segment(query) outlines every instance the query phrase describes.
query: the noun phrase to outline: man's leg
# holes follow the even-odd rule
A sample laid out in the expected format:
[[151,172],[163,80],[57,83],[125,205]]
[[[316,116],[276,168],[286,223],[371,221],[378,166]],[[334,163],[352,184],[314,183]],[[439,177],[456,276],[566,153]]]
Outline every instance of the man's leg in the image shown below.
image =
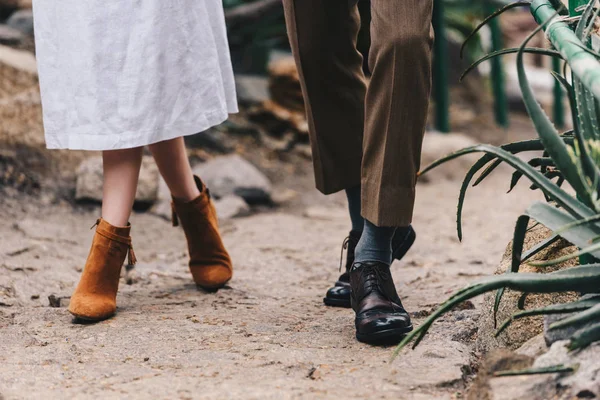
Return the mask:
[[317,188],[326,194],[360,186],[364,117],[364,104],[366,89],[365,80],[362,68],[362,57],[356,47],[357,37],[360,26],[360,20],[355,1],[341,0],[284,0],[285,13],[291,45],[298,68],[307,112]]
[[324,303],[331,306],[350,307],[350,292],[348,271],[354,259],[354,249],[360,237],[364,221],[361,215],[361,192],[360,183],[366,87],[363,69],[363,57],[357,49],[357,39],[360,28],[360,18],[355,0],[284,0],[285,13],[290,41],[299,72],[307,113],[317,189],[326,194],[346,189],[352,226],[352,230],[344,243],[348,251],[346,270],[324,298]]
[[361,185],[362,189],[362,215],[366,219],[365,228],[357,245],[355,262],[350,272],[353,308],[356,312],[357,339],[371,343],[397,341],[412,328],[409,315],[404,309],[394,286],[389,267],[392,260],[392,239],[395,234],[403,236],[411,231],[410,224],[413,212],[417,172],[419,168],[422,140],[425,127],[431,84],[431,49],[433,40],[431,24],[433,0],[371,0],[372,8],[371,34],[372,42],[369,59],[372,77],[366,96],[366,112]]
[[431,49],[433,42],[431,19],[433,0],[404,0],[400,1],[372,0],[372,17],[371,28],[372,42],[369,59],[372,76],[366,97],[366,114],[362,172],[362,216],[377,226],[397,227],[408,226],[412,220],[417,173],[420,166],[421,147],[426,121],[431,85]]

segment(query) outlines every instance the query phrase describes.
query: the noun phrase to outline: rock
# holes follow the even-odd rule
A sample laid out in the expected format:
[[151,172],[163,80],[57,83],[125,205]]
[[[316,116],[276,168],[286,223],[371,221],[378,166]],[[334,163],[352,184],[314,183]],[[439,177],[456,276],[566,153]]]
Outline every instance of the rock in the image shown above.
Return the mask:
[[[555,80],[548,72],[548,68],[535,67],[531,65],[526,65],[525,67],[528,79],[537,98],[543,105],[552,105],[554,98],[553,92]],[[506,83],[506,89],[507,99],[511,108],[525,112],[526,110],[522,97],[522,93],[519,84],[516,62],[503,64],[508,68],[505,69]]]
[[579,351],[569,352],[566,347],[569,341],[558,341],[553,344],[548,352],[537,359],[534,364],[534,368],[539,368],[559,365],[570,366],[574,366],[578,365],[576,372],[569,374],[552,374],[553,380],[557,383],[549,386],[563,389],[568,388],[567,394],[564,398],[595,398],[600,397],[600,381],[597,376],[600,376],[600,343],[597,342]]
[[[421,160],[421,164],[422,168],[447,155],[461,149],[472,146],[477,144],[474,140],[462,134],[452,133],[427,132],[424,137]],[[444,180],[462,180],[467,172],[480,156],[476,155],[469,155],[460,157],[432,170],[418,179],[425,182]]]
[[259,106],[248,109],[248,115],[251,121],[260,125],[270,134],[274,136],[280,136],[289,131],[291,131],[305,138],[309,130],[308,124],[304,111],[291,110],[272,100],[267,100]]
[[547,351],[547,347],[544,336],[543,334],[539,334],[530,339],[522,345],[516,351],[517,354],[525,355],[531,357],[535,357],[539,356]]
[[300,82],[299,75],[293,56],[289,56],[276,59],[271,62],[268,69],[269,77],[269,90],[271,99],[276,103],[287,109],[304,113],[305,109]]
[[259,122],[270,133],[276,136],[283,134],[289,130],[302,135],[308,134],[308,127],[304,102],[297,69],[293,57],[287,56],[285,57],[279,57],[271,62],[268,69],[268,91],[269,96],[258,106],[249,110],[249,115],[253,121]]
[[298,197],[299,193],[291,189],[282,189],[284,190],[279,190],[274,192],[272,195],[272,199],[275,204],[279,205],[283,205],[289,203]]
[[250,208],[243,198],[233,195],[229,195],[217,200],[216,200],[214,204],[217,212],[218,218],[222,220],[245,216],[250,215]]
[[530,375],[528,376],[518,376],[496,377],[491,378],[489,382],[489,391],[486,397],[468,397],[468,400],[478,400],[482,398],[486,398],[490,400],[513,400],[517,399],[538,400],[545,400],[559,398],[552,394],[556,391],[548,386],[548,377],[544,375]]
[[32,6],[32,0],[0,0],[0,9],[10,9],[29,8],[29,10]]
[[226,133],[222,132],[215,128],[213,128],[195,135],[186,136],[185,141],[188,148],[200,148],[204,150],[212,151],[225,154],[232,152],[234,148],[228,141]]
[[[535,362],[533,358],[522,354],[518,354],[505,349],[498,349],[489,353],[482,362],[477,375],[468,392],[466,398],[469,400],[490,399],[495,398],[492,393],[496,393],[493,386],[494,379],[504,379],[502,378],[494,378],[494,373],[505,371],[512,371],[521,370],[529,367]],[[516,399],[521,397],[502,397],[506,399]]]
[[171,196],[170,191],[166,183],[163,178],[159,174],[159,179],[157,195],[157,201],[151,209],[150,212],[153,214],[163,218],[170,221],[172,217]]
[[[8,97],[2,97],[2,78],[0,78],[0,130],[3,141],[10,143],[45,148],[45,142],[43,132],[41,101],[40,95],[37,86],[30,89],[17,95]],[[0,63],[0,76],[2,76],[2,66]]]
[[[470,372],[471,354],[468,346],[460,342],[444,340],[440,337],[438,338],[429,338],[421,343],[408,355],[402,354],[394,361],[393,365],[392,374],[397,374],[398,378],[405,382],[409,382],[413,387],[455,387],[464,383],[465,378]],[[432,364],[437,365],[435,374],[422,373],[431,369]]]
[[544,337],[546,345],[549,346],[558,341],[568,340],[578,329],[583,328],[580,326],[573,326],[559,329],[549,330],[549,326],[556,322],[568,317],[575,315],[567,312],[567,314],[556,314],[548,315],[544,316],[543,321]]
[[294,148],[295,151],[305,158],[309,160],[312,160],[312,150],[310,145],[306,144],[296,144]]
[[266,101],[270,98],[269,89],[269,81],[267,77],[248,75],[237,74],[235,77],[236,88],[239,102],[246,104],[257,104]]
[[347,211],[341,208],[337,208],[318,206],[311,206],[305,210],[303,214],[305,218],[320,220],[337,220],[347,218]]
[[30,36],[34,34],[34,29],[33,14],[32,10],[28,9],[25,9],[14,12],[6,22],[8,26],[26,35],[30,35]]
[[0,9],[13,9],[18,8],[19,4],[19,0],[0,0]]
[[36,88],[38,84],[37,67],[35,58],[33,54],[26,51],[16,50],[9,47],[0,45],[0,101],[4,98],[13,96],[28,90],[32,88]]
[[[89,200],[101,202],[102,198],[103,178],[102,157],[96,156],[84,160],[80,165],[77,172],[76,200],[80,201]],[[159,173],[152,157],[144,155],[142,163],[135,201],[144,204],[150,204],[155,202],[158,197],[158,179]]]
[[576,367],[575,371],[571,373],[558,373],[539,375],[519,376],[496,378],[490,379],[490,386],[489,399],[495,400],[530,399],[535,400],[558,399],[594,398],[600,397],[600,382],[597,378],[600,373],[600,364],[597,360],[600,356],[600,343],[593,344],[584,349],[574,352],[569,352],[566,347],[567,341],[559,341],[554,343],[548,352],[537,358],[531,368],[544,368],[562,365],[566,367]]
[[125,281],[127,285],[132,285],[137,283],[141,280],[141,276],[137,270],[135,265],[131,265],[127,264],[123,269],[123,273]]
[[[251,211],[249,206],[244,199],[235,195],[231,194],[219,199],[213,199],[219,220],[224,220],[249,215]],[[151,209],[151,213],[170,221],[172,217],[171,196],[168,186],[162,177],[159,177],[158,190],[158,200]]]
[[7,45],[17,45],[23,40],[24,36],[22,32],[7,25],[0,24],[0,44]]
[[59,308],[63,307],[65,308],[69,306],[70,302],[70,296],[57,296],[53,294],[52,294],[48,296],[49,306],[53,308]]
[[[555,342],[570,339],[573,334],[580,329],[588,327],[597,321],[593,321],[586,324],[551,330],[548,328],[554,323],[576,314],[572,313],[567,313],[565,314],[552,314],[544,316],[544,338],[547,346],[551,346]],[[588,295],[590,294],[582,296],[581,300],[591,297],[595,297],[598,295]]]
[[[493,306],[496,292],[485,294],[479,332],[476,344],[477,349],[482,352],[486,352],[492,349],[503,347],[511,349],[517,349],[527,341],[543,332],[543,320],[542,316],[520,319],[515,321],[497,337],[493,337],[496,330],[493,317]],[[550,293],[546,294],[531,294],[526,297],[525,308],[529,309],[542,307],[554,304],[574,301],[578,296],[574,293]],[[506,290],[499,307],[497,317],[498,325],[518,311],[517,304],[522,293]],[[548,260],[570,254],[577,250],[565,240],[560,240],[531,259],[537,261]],[[546,239],[551,235],[551,231],[539,224],[529,231],[525,241],[525,252],[538,243]],[[553,267],[536,267],[525,264],[521,265],[520,272],[530,272],[545,273],[568,268],[577,265],[578,260],[574,259]],[[503,274],[510,267],[512,254],[510,243],[495,274]]]
[[249,204],[271,203],[270,197],[272,190],[272,186],[268,178],[253,165],[237,154],[234,155],[222,156],[198,165],[194,169],[194,173],[200,176],[212,193],[217,199],[233,194],[242,197]]

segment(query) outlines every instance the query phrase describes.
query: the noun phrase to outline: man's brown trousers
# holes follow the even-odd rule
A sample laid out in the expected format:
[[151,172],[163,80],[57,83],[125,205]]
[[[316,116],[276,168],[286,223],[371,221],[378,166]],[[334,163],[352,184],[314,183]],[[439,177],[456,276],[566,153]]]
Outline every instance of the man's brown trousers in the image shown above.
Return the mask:
[[431,22],[433,0],[371,0],[371,45],[368,62],[372,77],[368,85],[363,72],[361,55],[356,47],[360,21],[356,0],[284,0],[286,17],[291,44],[300,75],[308,116],[317,188],[326,194],[362,185],[362,216],[378,226],[405,226],[411,223],[414,205],[416,177],[420,164],[420,154],[428,107],[431,83],[431,49],[433,41]]

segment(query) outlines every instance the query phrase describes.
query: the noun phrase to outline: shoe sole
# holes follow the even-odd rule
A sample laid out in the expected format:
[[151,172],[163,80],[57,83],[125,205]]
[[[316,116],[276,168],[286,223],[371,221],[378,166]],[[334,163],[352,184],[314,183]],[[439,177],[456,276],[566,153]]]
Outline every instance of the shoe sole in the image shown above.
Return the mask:
[[411,325],[404,328],[391,329],[368,334],[364,334],[356,333],[356,339],[360,342],[372,345],[394,345],[399,343],[404,337],[407,334],[413,330],[413,326]]
[[334,307],[347,308],[351,308],[351,303],[350,299],[346,300],[336,299],[331,299],[327,297],[323,298],[323,303],[327,306]]
[[219,290],[224,288],[227,284],[230,281],[224,282],[226,283],[215,285],[209,285],[211,286],[196,284],[197,288],[201,289],[207,292],[212,293],[218,292]]
[[106,317],[98,318],[94,318],[77,314],[70,311],[69,312],[75,319],[77,321],[88,323],[100,322],[111,318],[115,315],[113,314],[111,315]]

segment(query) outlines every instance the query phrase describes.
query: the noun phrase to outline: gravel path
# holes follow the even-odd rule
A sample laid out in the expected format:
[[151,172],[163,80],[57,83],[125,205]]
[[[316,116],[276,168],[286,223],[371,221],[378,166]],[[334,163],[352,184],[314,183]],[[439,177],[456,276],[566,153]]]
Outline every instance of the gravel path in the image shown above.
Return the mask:
[[[371,347],[357,342],[353,336],[353,313],[349,310],[323,307],[321,297],[338,275],[339,249],[349,227],[342,196],[323,197],[310,190],[303,195],[308,208],[273,211],[223,223],[222,231],[235,263],[235,276],[229,287],[213,295],[196,290],[187,271],[183,232],[151,214],[137,214],[132,217],[134,246],[139,260],[134,284],[121,283],[117,317],[94,325],[74,325],[65,307],[83,266],[98,209],[73,211],[71,206],[26,207],[27,212],[13,206],[0,211],[0,399],[38,398],[154,398],[159,399],[246,398],[250,399],[321,398],[451,399],[463,392],[475,359],[471,345],[477,333],[478,301],[443,317],[417,350],[404,352],[391,363],[392,348]],[[393,273],[406,307],[414,314],[417,323],[454,290],[494,270],[511,235],[515,219],[536,195],[524,185],[509,196],[502,194],[508,184],[509,174],[503,171],[471,192],[466,206],[465,243],[459,244],[455,232],[455,211],[459,182],[446,181],[420,185],[415,223],[418,234],[417,243],[404,261],[394,264]],[[50,294],[60,299],[61,307],[49,307]]]

